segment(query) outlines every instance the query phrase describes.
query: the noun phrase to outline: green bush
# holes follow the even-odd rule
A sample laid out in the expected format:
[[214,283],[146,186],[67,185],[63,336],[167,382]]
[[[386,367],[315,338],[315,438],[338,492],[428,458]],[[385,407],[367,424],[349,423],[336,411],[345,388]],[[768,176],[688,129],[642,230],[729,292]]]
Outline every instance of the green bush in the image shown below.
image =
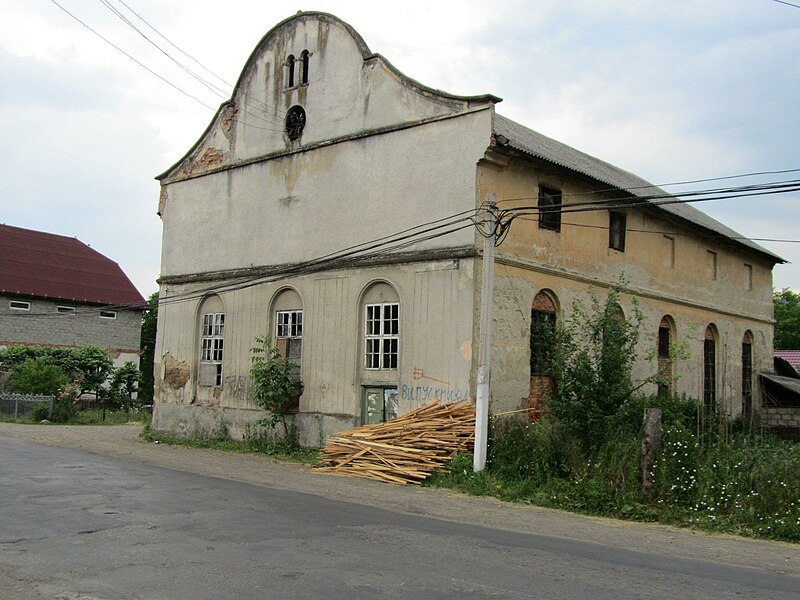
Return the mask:
[[45,420],[51,419],[50,408],[49,404],[42,403],[38,403],[34,407],[31,412],[31,419],[35,422],[39,422]]
[[42,358],[28,358],[14,370],[11,379],[11,385],[13,392],[21,394],[37,394],[55,396],[66,387],[70,380],[61,369]]
[[268,413],[266,417],[260,420],[258,424],[274,429],[279,421],[283,423],[284,437],[290,437],[290,428],[295,425],[292,419],[292,425],[287,423],[286,414],[288,410],[301,393],[301,383],[294,374],[296,365],[281,355],[278,349],[272,346],[269,338],[256,338],[257,346],[251,348],[251,359],[250,378],[252,383],[251,394],[254,402]]

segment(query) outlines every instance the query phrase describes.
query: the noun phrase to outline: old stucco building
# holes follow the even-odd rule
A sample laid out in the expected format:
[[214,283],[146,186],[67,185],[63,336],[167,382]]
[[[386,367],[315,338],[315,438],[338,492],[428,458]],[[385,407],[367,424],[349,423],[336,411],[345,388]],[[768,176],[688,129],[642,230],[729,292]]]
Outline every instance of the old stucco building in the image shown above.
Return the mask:
[[[676,341],[689,352],[672,366],[671,391],[688,394],[736,414],[754,404],[753,374],[772,365],[772,266],[781,259],[686,204],[658,205],[651,198],[666,194],[633,175],[541,135],[496,114],[494,95],[459,97],[426,87],[398,72],[385,58],[371,52],[357,32],[333,15],[300,12],[268,31],[248,60],[232,95],[188,154],[162,174],[159,210],[164,227],[159,327],[156,351],[155,428],[187,433],[211,430],[222,418],[235,436],[260,415],[249,398],[249,351],[258,336],[267,335],[299,365],[304,389],[297,419],[304,444],[320,444],[330,432],[390,416],[434,400],[475,400],[483,237],[470,219],[481,220],[483,202],[493,193],[501,209],[534,205],[533,216],[517,219],[497,249],[491,398],[495,411],[537,406],[543,381],[530,324],[554,322],[577,300],[585,300],[625,278],[620,310],[628,315],[635,297],[644,314],[641,354],[660,352],[662,363]],[[567,203],[601,201],[592,211],[569,212]],[[636,365],[639,379],[652,374],[653,364]]]

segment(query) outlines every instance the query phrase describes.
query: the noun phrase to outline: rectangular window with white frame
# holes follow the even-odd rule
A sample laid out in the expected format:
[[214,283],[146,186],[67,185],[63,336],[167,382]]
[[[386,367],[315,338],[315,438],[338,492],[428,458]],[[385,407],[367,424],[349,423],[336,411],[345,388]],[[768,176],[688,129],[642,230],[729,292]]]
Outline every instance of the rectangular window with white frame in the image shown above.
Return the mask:
[[383,303],[381,304],[368,304],[365,308],[365,368],[369,370],[393,370],[398,368],[399,346],[399,303]]
[[203,315],[203,320],[201,334],[201,357],[200,382],[201,386],[217,387],[222,385],[222,365],[224,346],[224,335],[225,313],[209,313]]
[[293,375],[299,379],[302,356],[303,310],[284,310],[276,312],[276,346],[280,353],[284,357],[295,365]]
[[30,302],[24,301],[11,300],[9,303],[9,308],[13,310],[30,311]]
[[57,312],[61,314],[75,314],[76,310],[76,308],[75,307],[67,306],[57,306]]

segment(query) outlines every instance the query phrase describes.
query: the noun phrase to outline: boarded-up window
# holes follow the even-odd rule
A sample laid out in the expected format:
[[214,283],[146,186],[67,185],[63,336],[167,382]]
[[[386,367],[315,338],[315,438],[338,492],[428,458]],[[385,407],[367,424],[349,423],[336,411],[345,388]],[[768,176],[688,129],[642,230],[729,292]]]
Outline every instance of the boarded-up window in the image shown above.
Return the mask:
[[748,264],[744,264],[744,288],[747,292],[753,289],[753,270],[752,265]]
[[717,280],[717,253],[709,250],[707,253],[707,273],[708,279],[713,280]]
[[663,266],[669,268],[674,268],[675,264],[675,238],[666,235],[662,237],[662,258]]

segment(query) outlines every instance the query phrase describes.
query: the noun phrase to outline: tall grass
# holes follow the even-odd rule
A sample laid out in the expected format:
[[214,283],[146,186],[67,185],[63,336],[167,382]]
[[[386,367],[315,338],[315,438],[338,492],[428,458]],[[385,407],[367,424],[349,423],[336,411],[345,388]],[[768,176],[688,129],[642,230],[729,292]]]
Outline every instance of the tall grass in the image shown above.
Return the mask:
[[[546,419],[533,423],[524,419],[494,418],[491,422],[487,466],[483,472],[474,474],[470,456],[456,456],[449,471],[433,477],[428,484],[456,488],[469,493],[593,514],[682,525],[706,530],[730,532],[749,536],[800,542],[800,445],[770,437],[747,436],[742,434],[720,436],[714,427],[698,428],[697,424],[710,421],[707,415],[699,415],[696,404],[677,400],[639,398],[630,401],[629,414],[618,414],[616,427],[605,432],[604,440],[592,449],[581,444],[554,420]],[[663,445],[654,467],[655,487],[646,493],[641,490],[640,456],[641,448],[641,408],[647,404],[661,404],[663,412]]]

